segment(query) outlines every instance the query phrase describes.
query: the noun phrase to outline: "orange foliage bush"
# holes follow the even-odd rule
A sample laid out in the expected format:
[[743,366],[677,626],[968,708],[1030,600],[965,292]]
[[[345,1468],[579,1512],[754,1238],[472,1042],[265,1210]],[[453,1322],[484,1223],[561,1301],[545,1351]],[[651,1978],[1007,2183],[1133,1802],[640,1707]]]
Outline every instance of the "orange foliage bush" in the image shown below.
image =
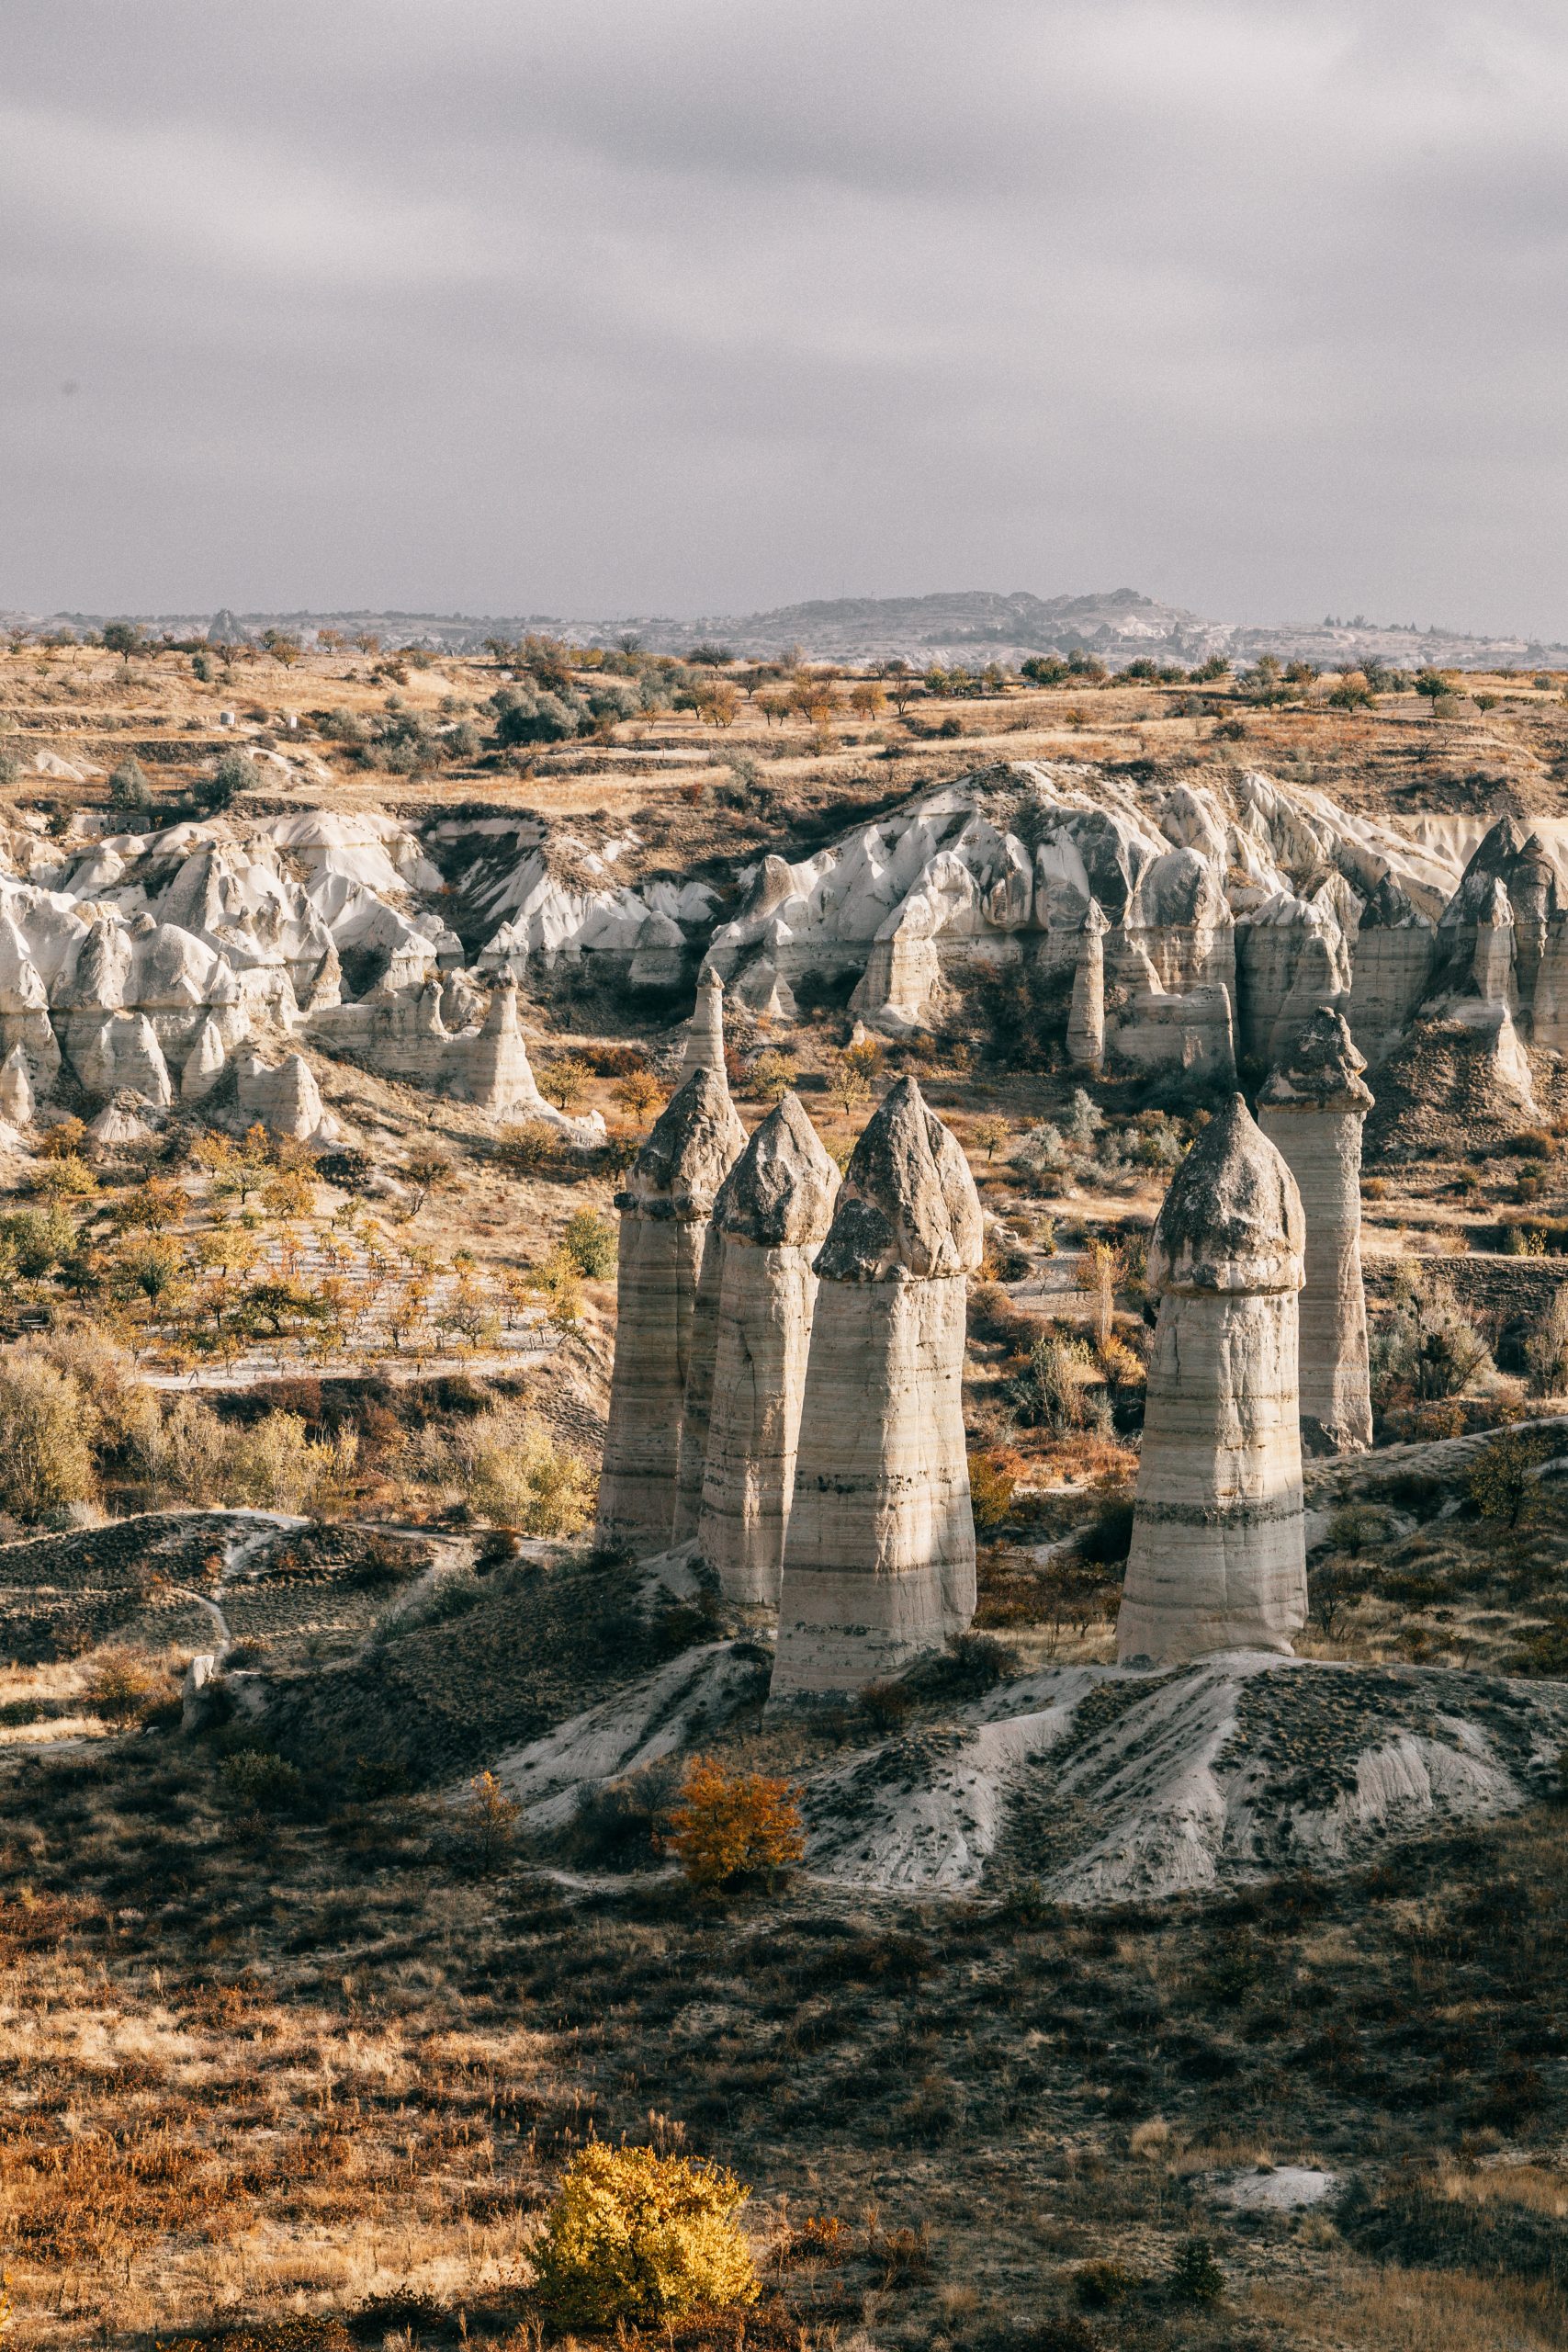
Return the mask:
[[665,1849],[675,1856],[693,1887],[711,1890],[755,1878],[772,1879],[800,1860],[804,1851],[803,1823],[789,1782],[753,1773],[730,1772],[717,1758],[698,1755],[691,1759],[662,1840]]

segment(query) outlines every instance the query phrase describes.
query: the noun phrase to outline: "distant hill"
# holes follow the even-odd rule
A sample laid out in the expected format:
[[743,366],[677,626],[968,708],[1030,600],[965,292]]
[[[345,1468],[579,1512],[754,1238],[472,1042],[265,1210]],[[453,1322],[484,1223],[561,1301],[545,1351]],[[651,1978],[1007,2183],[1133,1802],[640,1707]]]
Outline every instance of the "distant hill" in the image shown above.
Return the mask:
[[1371,659],[1400,669],[1568,666],[1568,644],[1520,637],[1480,637],[1432,625],[1375,623],[1361,616],[1267,628],[1216,621],[1122,588],[1108,592],[1043,599],[1028,592],[959,591],[912,597],[812,600],[750,615],[636,616],[579,620],[543,613],[489,616],[383,611],[138,615],[0,615],[0,626],[99,628],[107,617],[134,617],[156,633],[256,635],[268,627],[290,628],[307,638],[329,626],[352,638],[373,633],[387,646],[419,643],[456,652],[477,651],[490,636],[514,638],[531,630],[608,646],[627,636],[647,650],[682,654],[700,641],[717,642],[746,658],[777,658],[797,649],[804,657],[854,664],[898,656],[919,666],[999,663],[1014,667],[1036,652],[1089,650],[1117,670],[1140,658],[1188,668],[1218,652],[1242,666],[1267,653],[1311,661],[1323,670],[1349,668]]

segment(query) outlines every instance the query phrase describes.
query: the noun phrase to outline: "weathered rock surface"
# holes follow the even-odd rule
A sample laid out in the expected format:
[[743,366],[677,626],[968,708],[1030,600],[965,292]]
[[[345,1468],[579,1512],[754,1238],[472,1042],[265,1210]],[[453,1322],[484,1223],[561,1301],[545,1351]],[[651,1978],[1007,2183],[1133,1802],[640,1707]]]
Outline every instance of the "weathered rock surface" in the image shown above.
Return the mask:
[[723,1009],[723,982],[717,972],[709,967],[699,978],[694,1009],[687,1025],[681,1067],[684,1075],[698,1068],[706,1068],[722,1077],[726,1069]]
[[744,1604],[776,1607],[795,1474],[796,1445],[817,1290],[813,1261],[829,1227],[839,1186],[839,1173],[795,1096],[786,1094],[758,1127],[719,1192],[709,1238],[718,1259],[711,1385],[699,1458],[694,1419],[690,1412],[682,1439],[682,1484],[695,1472],[697,1550],[730,1600]]
[[794,1496],[784,1555],[774,1697],[852,1690],[881,1678],[968,1623],[975,1606],[975,1552],[961,1398],[966,1282],[984,1247],[978,1198],[961,1147],[926,1107],[913,1080],[900,1080],[861,1135],[816,1265],[819,1283],[798,1437]]
[[29,1066],[24,1048],[18,1046],[12,1048],[0,1065],[0,1120],[13,1127],[21,1127],[29,1124],[34,1116],[35,1100]]
[[1272,1075],[1259,1097],[1260,1125],[1295,1176],[1305,1221],[1304,1282],[1299,1303],[1300,1407],[1303,1439],[1311,1450],[1338,1452],[1371,1445],[1372,1432],[1365,1299],[1360,1253],[1360,1171],[1363,1121],[1374,1100],[1361,1075],[1366,1064],[1352,1042],[1342,1012],[1325,1005],[1303,1027],[1287,1064]]
[[658,1119],[615,1200],[621,1215],[615,1351],[595,1536],[599,1545],[656,1551],[671,1540],[676,1512],[681,1439],[698,1283],[708,1225],[719,1187],[745,1147],[746,1136],[722,1077],[704,1068],[692,1074]]
[[[422,831],[388,816],[315,809],[264,818],[229,816],[63,846],[23,824],[0,825],[0,1059],[22,1043],[41,1099],[62,1067],[90,1093],[163,1092],[144,1047],[141,1078],[123,1048],[144,1019],[169,1069],[185,1072],[208,1016],[220,1018],[225,1052],[309,1021],[312,1041],[395,1076],[508,1113],[538,1114],[518,1054],[480,1022],[474,983],[539,980],[588,962],[632,988],[674,989],[699,962],[752,1012],[789,1020],[807,974],[854,978],[853,1008],[873,1026],[904,1033],[926,1023],[954,977],[1023,962],[1060,993],[1059,1019],[1080,1059],[1092,1057],[1097,1032],[1089,910],[1100,925],[1105,1063],[1224,1076],[1235,1052],[1280,1059],[1315,1003],[1332,995],[1371,1061],[1393,1050],[1420,1012],[1472,1026],[1521,1112],[1529,1102],[1529,1048],[1568,1049],[1568,833],[1562,820],[1369,819],[1255,772],[1220,787],[1132,783],[1084,763],[1003,763],[922,794],[796,863],[764,855],[741,916],[715,927],[717,899],[707,884],[635,873],[636,835],[552,828],[536,815],[436,817]],[[717,1032],[705,1012],[687,1043],[713,1062]]]
[[1238,1094],[1213,1119],[1172,1180],[1150,1244],[1147,1278],[1161,1296],[1147,1393],[1132,1543],[1118,1626],[1118,1654],[1123,1662],[1170,1664],[1225,1649],[1251,1647],[1286,1652],[1305,1619],[1306,1589],[1298,1390],[1298,1295],[1303,1277],[1304,1220],[1296,1183],[1279,1150],[1258,1128]]
[[261,1123],[269,1134],[306,1141],[339,1140],[344,1130],[334,1116],[324,1109],[313,1072],[301,1056],[295,1054],[275,1066],[266,1065],[255,1055],[243,1056],[236,1064],[237,1102],[242,1114]]
[[[1087,1909],[1246,1886],[1288,1875],[1328,1876],[1425,1835],[1497,1818],[1559,1789],[1558,1758],[1568,1734],[1568,1686],[1449,1669],[1326,1664],[1253,1651],[1225,1653],[1164,1672],[1067,1665],[1002,1683],[931,1730],[921,1726],[836,1758],[802,1776],[808,1873],[848,1889],[962,1895],[1028,1884],[1048,1901]],[[541,1835],[565,1827],[583,1797],[645,1762],[690,1751],[756,1702],[756,1654],[750,1644],[723,1643],[691,1651],[642,1682],[497,1760],[497,1770]]]

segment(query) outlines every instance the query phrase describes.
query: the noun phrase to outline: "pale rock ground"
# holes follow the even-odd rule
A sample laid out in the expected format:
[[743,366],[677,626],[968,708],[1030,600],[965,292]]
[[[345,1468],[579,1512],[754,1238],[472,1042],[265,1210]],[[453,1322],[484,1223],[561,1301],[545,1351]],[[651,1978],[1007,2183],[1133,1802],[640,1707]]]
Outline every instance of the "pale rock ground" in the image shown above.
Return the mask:
[[1283,1157],[1296,1180],[1305,1221],[1304,1281],[1299,1303],[1300,1408],[1303,1439],[1312,1449],[1337,1452],[1371,1446],[1372,1432],[1366,1308],[1360,1252],[1360,1176],[1362,1125],[1373,1098],[1361,1075],[1366,1066],[1338,1010],[1323,1006],[1303,1025],[1283,1067],[1273,1073],[1259,1097],[1259,1125]]
[[1117,1633],[1119,1656],[1124,1663],[1169,1664],[1240,1645],[1286,1651],[1307,1616],[1297,1355],[1297,1311],[1305,1235],[1300,1195],[1290,1170],[1236,1096],[1209,1124],[1172,1180],[1151,1239],[1147,1276],[1160,1301],[1150,1365],[1132,1539]]
[[968,1624],[975,1608],[975,1549],[961,1396],[967,1280],[981,1261],[983,1236],[978,1197],[962,1148],[927,1108],[913,1080],[902,1079],[889,1091],[857,1143],[816,1269],[818,1285],[799,1425],[794,1498],[784,1545],[773,1698],[852,1690],[881,1679]]
[[[1043,1900],[1089,1907],[1212,1891],[1300,1871],[1330,1874],[1404,1838],[1508,1813],[1557,1786],[1557,1758],[1568,1732],[1568,1688],[1453,1670],[1340,1666],[1235,1650],[1166,1671],[1065,1665],[1001,1685],[942,1724],[873,1742],[798,1774],[807,1834],[808,1875],[852,1890],[959,1895],[1028,1883]],[[612,1700],[499,1759],[497,1772],[524,1801],[528,1826],[547,1832],[566,1825],[580,1796],[646,1761],[702,1747],[728,1718],[755,1711],[762,1672],[753,1644],[719,1644],[692,1652]]]

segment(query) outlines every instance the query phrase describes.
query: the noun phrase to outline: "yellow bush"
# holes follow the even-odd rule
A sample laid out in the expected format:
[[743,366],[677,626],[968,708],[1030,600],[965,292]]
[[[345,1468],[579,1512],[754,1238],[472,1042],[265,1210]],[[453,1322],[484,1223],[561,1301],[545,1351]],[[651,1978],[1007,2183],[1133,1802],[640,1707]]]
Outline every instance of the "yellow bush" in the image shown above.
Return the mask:
[[805,1851],[801,1817],[788,1782],[753,1773],[729,1772],[717,1758],[698,1756],[691,1759],[664,1838],[665,1848],[678,1859],[690,1883],[700,1888],[716,1888],[753,1877],[770,1877],[799,1860]]
[[0,1506],[25,1521],[35,1521],[52,1509],[93,1498],[96,1485],[94,1442],[97,1427],[96,1413],[75,1378],[48,1361],[37,1348],[21,1343],[0,1351]]
[[977,1529],[989,1530],[1004,1523],[1010,1513],[1017,1484],[1023,1466],[1021,1456],[1008,1448],[993,1448],[969,1454],[968,1463],[973,1516]]
[[595,2143],[582,2150],[569,2165],[536,2260],[537,2292],[546,2310],[559,2326],[609,2327],[617,2322],[653,2323],[697,2309],[723,2310],[755,2301],[758,2290],[753,2259],[736,2216],[750,2193],[722,2167],[640,2147],[613,2149]]
[[533,1536],[564,1538],[580,1533],[592,1517],[597,1495],[593,1471],[575,1454],[553,1443],[546,1429],[521,1406],[505,1401],[437,1438],[426,1453],[434,1476],[458,1491],[478,1519]]

